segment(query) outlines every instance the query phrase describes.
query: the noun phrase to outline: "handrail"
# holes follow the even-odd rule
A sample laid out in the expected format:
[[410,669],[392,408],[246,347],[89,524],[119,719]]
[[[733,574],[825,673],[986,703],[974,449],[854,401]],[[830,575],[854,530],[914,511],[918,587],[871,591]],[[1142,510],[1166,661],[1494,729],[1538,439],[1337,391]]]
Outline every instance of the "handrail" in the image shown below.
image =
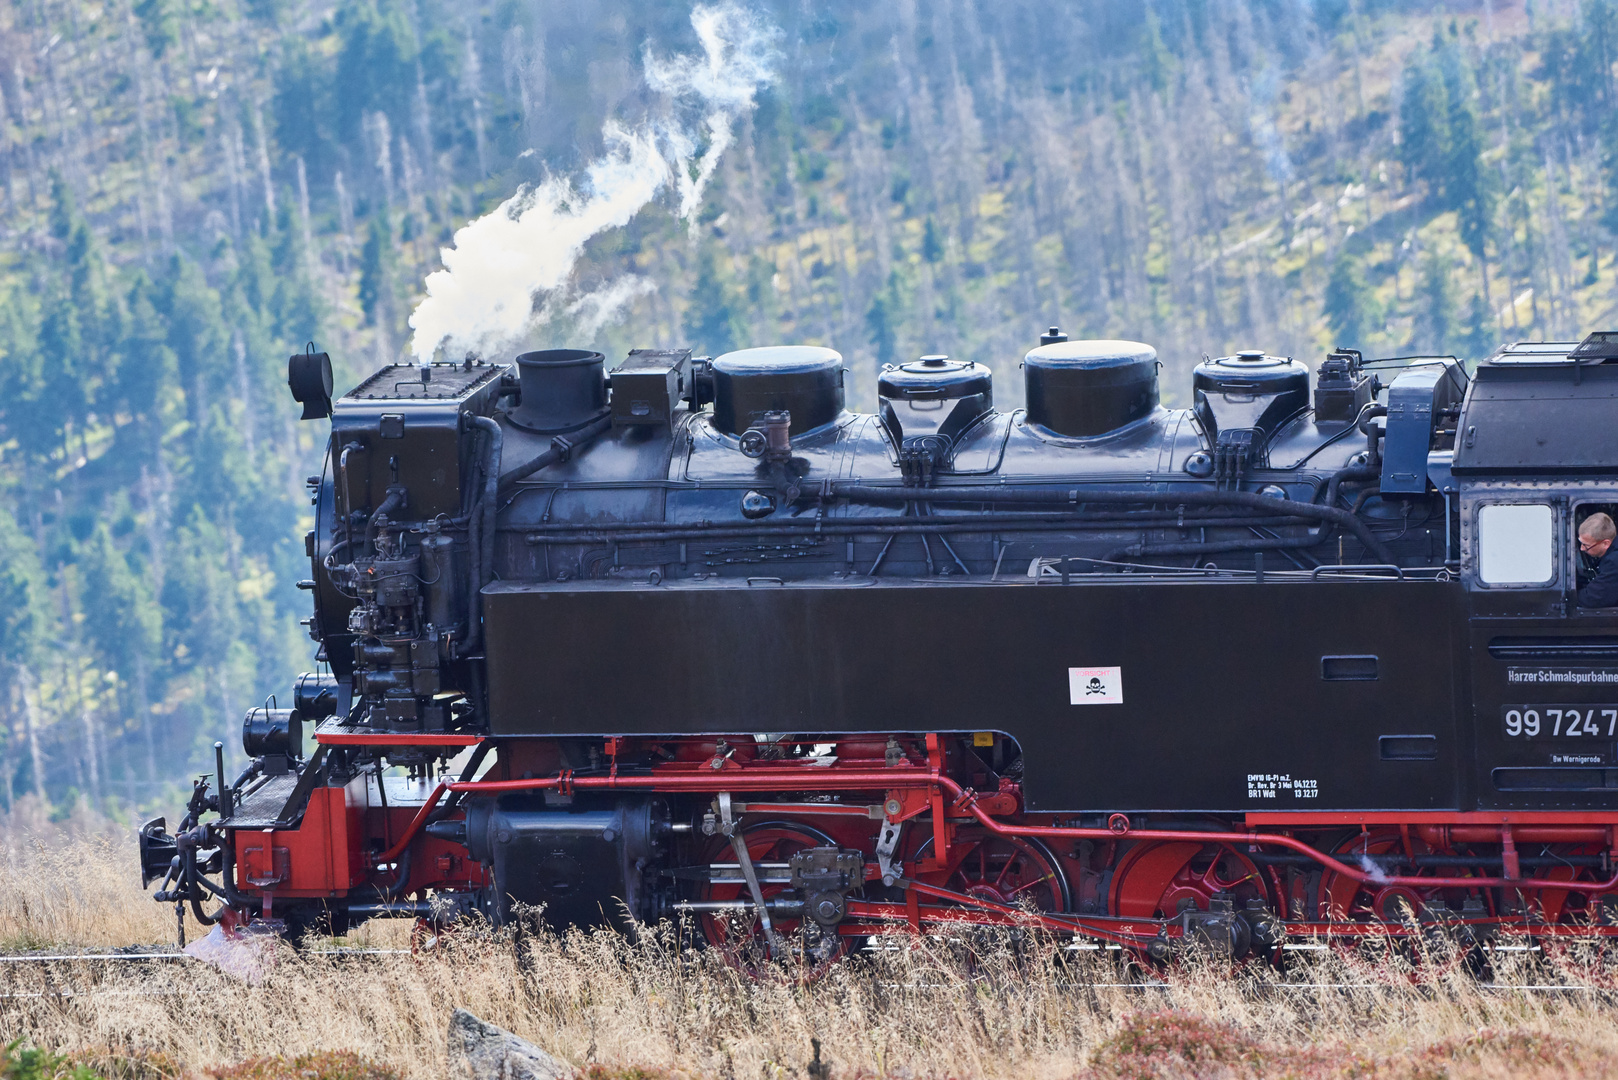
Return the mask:
[[1392,570],[1400,581],[1406,580],[1402,568],[1394,564],[1388,563],[1377,564],[1340,564],[1336,565],[1324,564],[1315,568],[1311,574],[1311,581],[1317,580],[1322,573],[1383,571]]

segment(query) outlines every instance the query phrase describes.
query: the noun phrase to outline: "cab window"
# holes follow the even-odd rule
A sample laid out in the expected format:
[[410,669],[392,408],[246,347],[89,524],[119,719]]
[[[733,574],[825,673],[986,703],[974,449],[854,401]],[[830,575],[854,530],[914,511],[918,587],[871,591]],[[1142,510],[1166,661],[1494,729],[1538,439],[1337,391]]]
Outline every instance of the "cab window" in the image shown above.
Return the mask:
[[1479,580],[1486,585],[1532,585],[1549,583],[1555,576],[1555,521],[1553,508],[1546,504],[1496,504],[1479,507],[1477,520]]

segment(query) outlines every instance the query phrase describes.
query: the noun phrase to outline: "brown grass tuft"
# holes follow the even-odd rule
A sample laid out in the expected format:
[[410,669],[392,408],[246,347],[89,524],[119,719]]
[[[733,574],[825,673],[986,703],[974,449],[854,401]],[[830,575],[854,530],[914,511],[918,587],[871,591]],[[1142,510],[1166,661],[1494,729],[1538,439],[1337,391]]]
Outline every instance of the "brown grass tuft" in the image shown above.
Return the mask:
[[398,1073],[388,1068],[366,1061],[351,1051],[325,1051],[288,1058],[282,1055],[252,1058],[242,1063],[212,1070],[208,1075],[214,1080],[401,1080]]
[[1257,1040],[1231,1026],[1186,1013],[1170,1012],[1127,1015],[1115,1033],[1103,1041],[1091,1057],[1098,1073],[1130,1080],[1158,1076],[1164,1066],[1181,1064],[1195,1067],[1222,1066],[1245,1073],[1261,1071],[1267,1060],[1277,1056]]

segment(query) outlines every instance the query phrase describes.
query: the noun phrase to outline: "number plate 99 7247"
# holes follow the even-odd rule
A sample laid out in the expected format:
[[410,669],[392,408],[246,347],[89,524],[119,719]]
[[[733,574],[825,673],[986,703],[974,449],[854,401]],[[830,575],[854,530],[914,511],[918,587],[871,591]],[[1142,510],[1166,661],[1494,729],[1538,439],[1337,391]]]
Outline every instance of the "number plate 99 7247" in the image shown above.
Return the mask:
[[1618,734],[1618,705],[1565,706],[1535,705],[1509,705],[1501,708],[1505,735],[1510,738],[1570,739],[1590,737],[1612,737]]

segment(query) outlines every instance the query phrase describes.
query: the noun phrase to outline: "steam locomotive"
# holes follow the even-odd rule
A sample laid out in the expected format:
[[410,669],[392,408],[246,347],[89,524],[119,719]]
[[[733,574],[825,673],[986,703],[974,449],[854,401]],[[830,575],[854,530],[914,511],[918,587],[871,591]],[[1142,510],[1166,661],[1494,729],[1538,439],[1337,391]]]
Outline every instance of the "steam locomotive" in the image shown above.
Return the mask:
[[316,526],[306,537],[319,671],[296,678],[289,708],[253,708],[244,719],[245,772],[200,778],[177,829],[156,818],[139,835],[144,882],[203,922],[278,919],[293,933],[393,915],[438,925],[477,913],[497,924],[534,905],[555,926],[687,920],[714,946],[830,960],[874,934],[963,924],[1037,925],[1164,958],[1193,942],[1238,957],[1312,935],[1417,934],[1441,925],[1473,939],[1618,934],[1618,611],[1578,607],[1577,524],[1618,504],[1618,334],[1504,348],[1469,372],[1452,357],[1372,361],[1340,349],[1316,367],[1255,350],[1199,363],[1189,411],[1160,405],[1156,352],[1140,342],[1071,340],[1053,327],[1025,357],[1022,407],[998,410],[986,365],[934,355],[881,370],[876,415],[846,409],[842,357],[826,347],[757,347],[707,359],[683,350],[635,350],[610,370],[596,352],[550,348],[513,359],[387,365],[335,402],[326,354],[292,356],[288,383],[307,420],[331,420],[322,474],[308,479]]

